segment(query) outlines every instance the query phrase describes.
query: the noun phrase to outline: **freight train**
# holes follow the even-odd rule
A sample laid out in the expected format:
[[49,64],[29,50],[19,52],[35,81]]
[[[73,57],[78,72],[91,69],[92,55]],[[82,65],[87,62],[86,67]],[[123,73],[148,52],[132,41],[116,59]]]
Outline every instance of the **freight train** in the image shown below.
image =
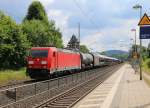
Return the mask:
[[27,58],[27,69],[26,73],[33,79],[46,79],[51,78],[51,76],[60,74],[61,73],[74,72],[78,72],[81,70],[89,69],[102,66],[111,65],[115,63],[119,63],[119,60],[114,58],[109,57],[95,53],[82,53],[78,51],[64,49],[60,49],[55,47],[34,47],[32,48],[31,48],[29,56]]

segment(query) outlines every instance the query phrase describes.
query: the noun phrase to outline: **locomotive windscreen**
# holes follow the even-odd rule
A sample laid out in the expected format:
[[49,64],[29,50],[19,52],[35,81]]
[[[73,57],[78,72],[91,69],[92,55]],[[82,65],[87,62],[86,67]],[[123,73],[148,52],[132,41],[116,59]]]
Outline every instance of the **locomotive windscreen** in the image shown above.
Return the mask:
[[36,57],[47,57],[48,55],[48,50],[31,50],[30,56],[35,58]]

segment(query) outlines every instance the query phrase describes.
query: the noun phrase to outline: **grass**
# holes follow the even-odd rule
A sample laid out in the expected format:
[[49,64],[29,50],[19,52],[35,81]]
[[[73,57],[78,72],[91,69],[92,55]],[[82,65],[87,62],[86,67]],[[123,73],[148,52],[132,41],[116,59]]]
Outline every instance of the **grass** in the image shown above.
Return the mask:
[[147,59],[143,62],[142,67],[143,71],[150,76],[150,69],[147,64],[147,63],[150,59],[149,58]]
[[[150,62],[150,58],[148,58],[144,61],[143,62],[142,66],[143,72],[144,72],[148,75],[150,76],[150,69],[147,64],[148,62],[149,60]],[[150,86],[150,79],[146,78],[148,77],[143,76],[144,81],[148,84],[149,88]]]
[[13,81],[17,81],[29,79],[29,77],[27,77],[25,71],[26,73],[26,68],[22,68],[18,70],[0,70],[0,85],[2,85],[13,82]]

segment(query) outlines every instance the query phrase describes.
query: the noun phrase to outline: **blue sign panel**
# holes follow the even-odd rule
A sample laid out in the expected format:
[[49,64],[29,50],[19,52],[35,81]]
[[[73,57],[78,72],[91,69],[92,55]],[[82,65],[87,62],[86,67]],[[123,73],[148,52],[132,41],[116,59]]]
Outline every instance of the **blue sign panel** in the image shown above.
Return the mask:
[[144,26],[142,27],[141,25],[140,30],[140,39],[150,39],[150,26]]

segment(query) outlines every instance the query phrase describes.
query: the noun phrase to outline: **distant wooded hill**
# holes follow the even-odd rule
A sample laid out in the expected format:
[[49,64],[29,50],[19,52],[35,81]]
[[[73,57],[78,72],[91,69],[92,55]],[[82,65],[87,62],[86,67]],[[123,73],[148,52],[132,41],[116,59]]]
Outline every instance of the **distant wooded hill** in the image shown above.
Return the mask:
[[109,51],[105,51],[101,52],[101,54],[111,57],[117,58],[123,60],[127,59],[129,54],[128,52],[120,50],[107,50]]

